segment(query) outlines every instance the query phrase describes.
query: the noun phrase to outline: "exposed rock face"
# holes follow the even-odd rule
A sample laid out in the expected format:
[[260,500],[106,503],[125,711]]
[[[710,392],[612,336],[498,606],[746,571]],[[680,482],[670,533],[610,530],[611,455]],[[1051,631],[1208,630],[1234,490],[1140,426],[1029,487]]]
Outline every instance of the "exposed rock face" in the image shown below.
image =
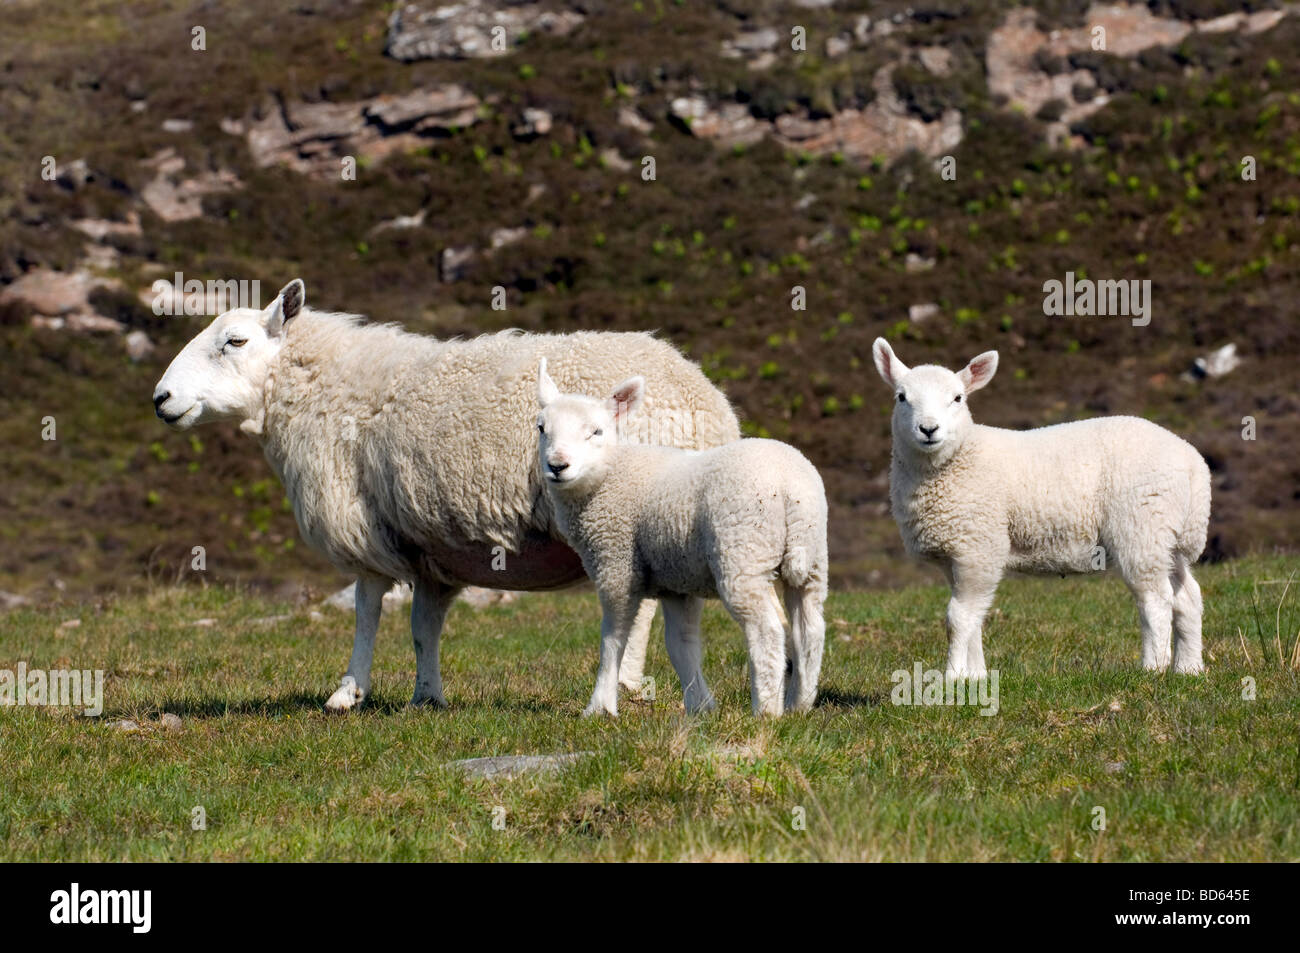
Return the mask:
[[735,103],[712,105],[700,96],[678,98],[671,103],[670,113],[696,137],[714,140],[724,146],[749,144],[769,135],[784,146],[823,156],[837,152],[850,159],[862,160],[881,155],[892,159],[913,148],[930,157],[951,153],[962,140],[962,117],[958,110],[947,110],[937,122],[927,122],[909,114],[892,85],[892,66],[884,66],[872,77],[876,97],[865,109],[847,109],[828,118],[813,119],[806,114],[785,114],[770,122],[755,118],[744,104]]
[[461,2],[438,5],[410,4],[399,7],[390,15],[385,51],[387,55],[399,60],[488,58],[509,55],[525,34],[538,33],[561,36],[570,32],[583,21],[584,15],[569,9],[551,10],[541,4],[517,0],[465,0]]
[[205,195],[231,191],[240,188],[241,184],[233,172],[225,171],[205,172],[188,179],[180,177],[187,163],[173,149],[168,148],[142,163],[155,172],[155,177],[141,190],[141,198],[150,209],[166,222],[185,221],[203,216],[202,200]]
[[1106,105],[1110,99],[1099,90],[1092,98],[1078,103],[1074,87],[1096,87],[1095,77],[1087,70],[1068,70],[1052,75],[1039,68],[1036,59],[1041,51],[1061,58],[1094,48],[1098,26],[1104,30],[1104,52],[1130,58],[1151,47],[1177,44],[1193,31],[1215,33],[1239,30],[1254,33],[1273,28],[1286,14],[1284,10],[1232,14],[1196,23],[1154,16],[1146,6],[1122,4],[1095,4],[1088,9],[1086,25],[1077,29],[1038,30],[1034,10],[1020,7],[1009,12],[1002,25],[990,32],[986,48],[986,63],[989,93],[1006,97],[1009,102],[1033,116],[1048,102],[1059,101],[1066,106],[1048,129],[1048,139],[1055,142],[1066,140],[1069,125],[1082,119]]
[[445,135],[451,130],[475,124],[481,100],[462,85],[448,84],[401,95],[381,96],[368,100],[338,103],[295,103],[271,111],[262,120],[245,123],[234,121],[222,124],[229,132],[246,133],[251,155],[260,167],[283,163],[298,172],[332,178],[341,177],[341,158],[347,156],[380,159],[394,152],[415,148],[432,136]]
[[0,290],[0,304],[18,302],[34,313],[31,320],[32,326],[56,330],[66,329],[77,332],[119,333],[125,329],[120,322],[97,313],[89,302],[89,296],[95,289],[120,287],[120,283],[98,277],[85,270],[62,272],[39,268],[28,272]]

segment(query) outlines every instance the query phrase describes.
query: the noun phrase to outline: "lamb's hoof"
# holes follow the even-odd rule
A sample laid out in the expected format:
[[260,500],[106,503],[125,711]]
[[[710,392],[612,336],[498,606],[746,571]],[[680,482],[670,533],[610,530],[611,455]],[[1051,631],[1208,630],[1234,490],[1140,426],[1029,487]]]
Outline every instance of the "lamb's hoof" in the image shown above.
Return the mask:
[[1174,669],[1175,674],[1196,675],[1204,674],[1205,670],[1204,665],[1199,662],[1183,664],[1175,662]]
[[945,670],[945,679],[953,681],[981,681],[987,678],[987,669],[964,669],[962,670],[950,669]]
[[341,685],[330,697],[325,704],[325,709],[332,713],[343,713],[359,706],[364,699],[365,695],[351,676],[345,676]]
[[593,701],[582,711],[582,718],[590,718],[596,716],[606,716],[617,719],[618,713],[616,708],[612,709],[606,706]]
[[412,698],[407,707],[413,709],[429,708],[434,709],[446,709],[448,705],[445,699],[441,696],[429,695],[431,696],[416,696]]

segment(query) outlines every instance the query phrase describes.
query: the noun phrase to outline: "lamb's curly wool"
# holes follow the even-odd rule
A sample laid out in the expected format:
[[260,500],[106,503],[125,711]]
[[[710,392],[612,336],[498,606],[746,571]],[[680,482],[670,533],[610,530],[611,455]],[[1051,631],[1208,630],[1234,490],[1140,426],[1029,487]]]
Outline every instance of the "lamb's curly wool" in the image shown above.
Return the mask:
[[879,373],[895,391],[891,477],[891,507],[909,552],[940,564],[954,589],[948,612],[950,639],[948,670],[954,675],[984,676],[981,625],[1004,571],[1073,574],[1115,566],[1134,593],[1141,614],[1144,667],[1162,670],[1170,664],[1170,624],[1178,633],[1172,655],[1176,672],[1201,671],[1201,597],[1189,568],[1204,549],[1210,510],[1210,476],[1203,458],[1189,443],[1145,419],[1121,416],[1086,420],[1020,432],[973,424],[964,398],[987,383],[996,369],[996,351],[978,356],[958,375],[937,366],[905,367],[882,338],[873,349]]
[[[813,465],[793,447],[772,440],[748,439],[697,452],[658,446],[623,445],[616,440],[616,429],[651,389],[638,377],[625,382],[608,401],[558,392],[542,364],[539,380],[542,436],[538,451],[561,533],[577,551],[600,596],[603,612],[601,662],[595,691],[585,713],[617,713],[617,675],[623,644],[644,600],[659,597],[664,608],[665,637],[671,659],[681,680],[687,711],[711,708],[714,702],[700,670],[699,619],[703,598],[718,597],[745,631],[751,664],[751,698],[755,714],[780,714],[783,709],[808,710],[815,698],[824,640],[823,606],[827,587],[826,501],[822,480]],[[774,582],[783,586],[791,624],[785,628]]]
[[[352,316],[307,310],[301,282],[295,281],[264,311],[237,309],[218,318],[180,353],[154,392],[159,415],[175,428],[232,417],[262,442],[268,461],[282,480],[304,539],[339,568],[357,574],[357,635],[347,675],[327,706],[342,711],[360,702],[369,688],[371,655],[383,594],[395,579],[413,582],[412,627],[417,660],[416,703],[443,704],[437,647],[444,616],[457,591],[468,584],[508,589],[555,589],[583,578],[580,559],[559,539],[535,464],[538,436],[532,423],[536,362],[547,356],[566,387],[603,390],[635,371],[653,381],[657,390],[642,427],[629,438],[693,448],[718,445],[739,438],[738,422],[725,397],[672,346],[645,333],[532,334],[510,331],[464,340],[441,341]],[[639,688],[645,645],[655,606],[649,602],[639,622],[624,679]]]

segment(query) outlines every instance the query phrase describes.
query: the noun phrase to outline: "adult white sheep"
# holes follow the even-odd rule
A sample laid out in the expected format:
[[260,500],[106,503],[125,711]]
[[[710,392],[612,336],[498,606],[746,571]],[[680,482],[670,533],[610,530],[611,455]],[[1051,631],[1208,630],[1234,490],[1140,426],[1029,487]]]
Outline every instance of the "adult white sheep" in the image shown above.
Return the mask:
[[[619,432],[650,390],[640,375],[622,382],[606,400],[559,391],[542,358],[538,373],[539,464],[561,533],[578,552],[597,589],[603,613],[599,672],[594,692],[584,714],[617,714],[617,679],[623,650],[643,601],[658,597],[664,610],[666,649],[682,684],[686,711],[710,710],[715,703],[701,672],[700,618],[703,598],[718,597],[744,630],[750,662],[751,704],[755,715],[810,709],[815,699],[824,643],[823,606],[827,589],[826,501],[822,480],[813,465],[793,447],[773,440],[747,439],[701,451],[622,443]],[[774,582],[783,585],[790,625],[786,628]]]
[[[412,703],[444,705],[438,645],[446,612],[457,592],[466,585],[525,590],[563,587],[583,578],[580,560],[554,533],[551,511],[535,467],[537,437],[531,425],[534,369],[540,357],[550,357],[568,386],[604,390],[635,370],[653,381],[658,395],[633,438],[706,448],[738,438],[738,423],[725,397],[672,346],[643,333],[524,334],[513,330],[462,341],[440,341],[351,316],[305,309],[303,282],[295,279],[263,310],[240,308],[224,313],[186,345],[162,377],[153,395],[157,415],[178,430],[217,419],[237,419],[243,431],[257,438],[285,488],[303,538],[339,568],[356,576],[356,635],[348,670],[326,707],[345,711],[363,700],[370,687],[370,670],[383,593],[398,579],[414,586],[411,620],[417,673]],[[639,618],[623,681],[638,688],[654,603],[649,602]]]
[[931,364],[908,369],[882,337],[872,345],[876,369],[895,394],[892,428],[891,507],[908,551],[939,564],[953,589],[947,613],[949,640],[947,673],[957,677],[985,677],[981,627],[1004,571],[1073,574],[1097,569],[1098,555],[1116,567],[1134,595],[1140,612],[1143,668],[1162,671],[1169,666],[1171,620],[1176,634],[1172,657],[1175,672],[1202,672],[1201,593],[1189,569],[1204,549],[1210,510],[1210,478],[1206,462],[1190,444],[1146,419],[1122,416],[1084,420],[1020,432],[974,424],[966,400],[991,380],[999,363],[996,350],[980,354],[958,373]]

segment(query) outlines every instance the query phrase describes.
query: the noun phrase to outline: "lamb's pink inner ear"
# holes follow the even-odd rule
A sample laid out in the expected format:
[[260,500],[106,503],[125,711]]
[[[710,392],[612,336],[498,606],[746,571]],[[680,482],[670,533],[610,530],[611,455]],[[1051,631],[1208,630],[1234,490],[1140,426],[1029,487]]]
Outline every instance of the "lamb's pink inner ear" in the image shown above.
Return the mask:
[[998,356],[996,351],[990,351],[975,357],[960,374],[967,393],[980,389],[990,381],[996,370],[998,362]]
[[616,420],[622,420],[638,408],[642,400],[644,385],[643,379],[638,377],[627,380],[617,388],[609,399],[612,406],[613,414]]

